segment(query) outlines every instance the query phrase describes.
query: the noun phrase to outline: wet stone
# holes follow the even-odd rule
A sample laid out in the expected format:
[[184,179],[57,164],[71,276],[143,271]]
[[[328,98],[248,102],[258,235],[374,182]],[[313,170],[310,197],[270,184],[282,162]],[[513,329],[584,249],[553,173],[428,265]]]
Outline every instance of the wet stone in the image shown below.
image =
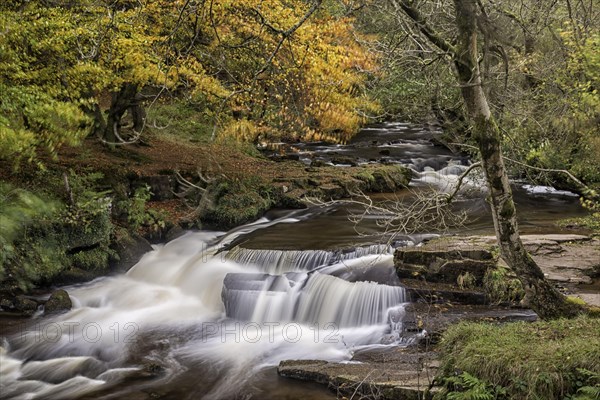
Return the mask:
[[68,311],[72,308],[72,302],[68,294],[65,290],[61,289],[53,292],[48,300],[44,306],[44,314],[60,313]]

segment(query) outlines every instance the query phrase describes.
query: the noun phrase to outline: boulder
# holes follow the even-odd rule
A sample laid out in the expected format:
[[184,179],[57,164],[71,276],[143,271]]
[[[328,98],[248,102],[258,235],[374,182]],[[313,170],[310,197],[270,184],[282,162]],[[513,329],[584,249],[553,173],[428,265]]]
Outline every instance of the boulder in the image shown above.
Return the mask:
[[153,250],[151,244],[141,236],[135,233],[128,233],[126,234],[122,234],[115,242],[115,249],[118,255],[119,261],[117,265],[117,269],[123,271],[127,271],[140,260],[143,255],[148,252]]
[[481,286],[486,272],[491,268],[495,267],[496,263],[493,252],[493,246],[481,241],[473,240],[466,238],[441,238],[427,242],[424,246],[401,248],[394,253],[394,260],[398,276],[402,279],[421,279],[428,282],[451,284],[458,284],[462,278],[468,274],[472,280],[471,285]]
[[72,302],[67,292],[62,289],[60,289],[53,292],[50,297],[46,302],[44,306],[44,314],[60,313],[68,311],[72,308]]
[[17,296],[13,303],[14,307],[14,311],[19,312],[25,315],[32,315],[36,312],[38,307],[38,303],[31,299],[24,296]]
[[[165,235],[165,241],[169,242],[170,241],[174,240],[184,235],[187,232],[179,225],[175,225],[169,229]],[[148,249],[148,247],[144,245],[145,248]]]

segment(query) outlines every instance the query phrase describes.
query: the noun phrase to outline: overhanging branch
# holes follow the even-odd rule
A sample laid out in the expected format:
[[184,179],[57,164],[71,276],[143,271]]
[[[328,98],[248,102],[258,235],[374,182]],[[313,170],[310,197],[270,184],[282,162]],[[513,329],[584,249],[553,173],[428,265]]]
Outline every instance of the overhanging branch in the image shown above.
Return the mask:
[[392,0],[392,4],[397,10],[399,9],[413,21],[414,21],[419,30],[430,42],[443,51],[453,57],[457,55],[457,49],[440,35],[428,24],[426,19],[419,10],[414,7],[411,1],[407,0]]

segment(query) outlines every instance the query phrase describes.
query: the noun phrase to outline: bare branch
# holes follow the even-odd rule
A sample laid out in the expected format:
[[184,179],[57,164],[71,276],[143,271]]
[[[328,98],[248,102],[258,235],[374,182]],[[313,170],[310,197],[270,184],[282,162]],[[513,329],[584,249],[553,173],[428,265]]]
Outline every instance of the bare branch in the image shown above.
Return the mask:
[[447,202],[449,203],[454,200],[455,196],[457,195],[461,188],[464,180],[475,168],[479,168],[482,166],[481,162],[476,162],[471,165],[459,176],[455,187],[451,193],[449,194],[445,194],[447,197]]
[[262,15],[259,10],[255,10],[261,19],[262,23],[268,28],[274,32],[282,36],[272,53],[269,56],[261,68],[255,73],[255,77],[257,77],[267,70],[272,63],[273,60],[281,48],[284,42],[293,35],[295,31],[301,27],[306,21],[318,9],[322,2],[322,0],[316,0],[311,7],[300,20],[299,20],[291,27],[287,30],[283,31],[274,27],[266,21],[266,19]]
[[139,132],[133,131],[134,135],[129,140],[125,140],[125,139],[121,137],[118,131],[118,123],[116,120],[113,124],[113,132],[118,142],[111,142],[104,139],[100,137],[100,140],[103,144],[111,146],[119,146],[133,144],[139,142],[143,129]]
[[[377,226],[383,229],[385,235],[391,235],[391,241],[399,234],[410,234],[427,231],[445,231],[452,227],[462,226],[467,220],[466,211],[457,212],[452,209],[448,194],[439,192],[434,189],[424,191],[413,191],[410,201],[402,201],[398,199],[376,203],[368,196],[361,192],[355,193],[351,199],[325,202],[321,200],[312,198],[304,200],[309,204],[322,206],[343,205],[358,205],[361,211],[351,212],[348,219],[355,224],[355,230],[360,235],[365,235],[358,230],[360,223],[374,220]],[[453,193],[452,198],[457,194]]]
[[534,166],[524,163],[518,161],[504,156],[504,159],[510,162],[526,168],[531,169],[542,172],[556,173],[560,173],[565,175],[575,183],[582,191],[591,189],[589,187],[567,170],[561,169],[557,169],[543,168]]
[[436,46],[449,55],[454,56],[457,54],[456,48],[435,31],[427,22],[426,18],[421,13],[410,1],[404,0],[392,0],[392,3],[396,9],[401,9],[409,18],[415,22],[420,32]]

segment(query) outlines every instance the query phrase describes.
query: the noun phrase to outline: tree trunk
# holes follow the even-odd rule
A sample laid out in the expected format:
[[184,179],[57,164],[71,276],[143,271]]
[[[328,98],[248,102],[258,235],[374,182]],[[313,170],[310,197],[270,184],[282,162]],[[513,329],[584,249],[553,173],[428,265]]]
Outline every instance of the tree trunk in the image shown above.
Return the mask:
[[135,99],[137,92],[137,86],[130,84],[123,84],[120,90],[112,94],[112,99],[108,114],[105,130],[102,138],[109,143],[118,143],[123,141],[119,139],[119,132],[122,118],[126,111],[136,104]]
[[516,273],[523,285],[526,292],[526,303],[543,319],[573,314],[574,310],[566,303],[566,299],[545,279],[542,271],[525,249],[519,235],[516,212],[509,181],[504,164],[501,151],[501,134],[492,116],[482,85],[478,61],[477,14],[476,2],[472,0],[454,0],[456,13],[456,21],[458,29],[458,39],[454,61],[462,94],[473,131],[472,134],[478,146],[486,179],[490,192],[490,201],[495,231],[500,248],[501,256]]
[[141,95],[138,92],[134,97],[134,101],[130,105],[129,110],[128,110],[132,118],[133,122],[133,129],[135,133],[140,133],[144,127],[145,123],[146,115],[141,103],[142,99]]

